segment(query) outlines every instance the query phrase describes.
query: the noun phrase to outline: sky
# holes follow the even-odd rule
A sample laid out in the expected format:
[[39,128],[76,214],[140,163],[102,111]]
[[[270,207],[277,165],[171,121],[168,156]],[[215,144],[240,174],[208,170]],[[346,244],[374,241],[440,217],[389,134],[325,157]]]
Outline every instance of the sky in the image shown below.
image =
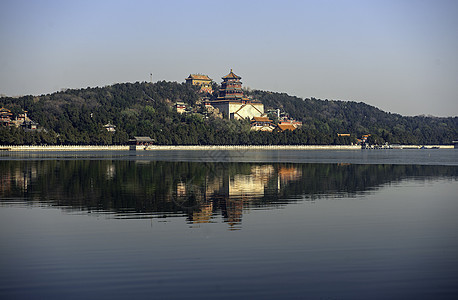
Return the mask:
[[458,0],[323,0],[317,1],[225,0],[154,0],[150,1],[82,0],[77,1],[63,0],[0,0],[0,94],[10,96],[47,94],[66,88],[86,88],[126,82],[149,81],[151,72],[154,82],[163,80],[182,82],[192,73],[207,74],[218,84],[231,69],[242,78],[243,85],[252,89],[281,92],[300,97],[364,102],[388,112],[410,115],[458,116]]

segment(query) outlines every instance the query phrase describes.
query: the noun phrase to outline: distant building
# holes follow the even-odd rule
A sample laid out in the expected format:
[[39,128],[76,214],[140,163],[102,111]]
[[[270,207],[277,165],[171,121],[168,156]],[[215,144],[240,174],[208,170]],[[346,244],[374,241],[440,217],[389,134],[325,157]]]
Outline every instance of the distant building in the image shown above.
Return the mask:
[[232,72],[232,68],[230,72],[227,76],[222,77],[223,81],[221,85],[221,88],[219,92],[218,100],[237,100],[241,101],[244,97],[242,89],[242,82],[240,81],[241,77]]
[[207,99],[206,98],[203,102],[204,107],[207,108],[212,108],[211,101]]
[[33,127],[37,127],[38,124],[32,121],[27,115],[27,111],[23,111],[23,112],[18,114],[15,119],[15,120],[12,121],[11,125],[13,125],[17,127],[21,127],[20,126],[25,129],[37,129]]
[[10,126],[12,121],[12,115],[11,111],[3,107],[1,108],[0,109],[0,125],[3,126]]
[[254,117],[261,117],[264,113],[264,105],[259,101],[245,97],[242,88],[242,82],[240,81],[241,77],[235,74],[231,69],[230,73],[222,78],[221,88],[217,99],[210,104],[215,108],[218,108],[220,112],[224,113],[229,119],[243,119],[247,118],[251,119]]
[[[24,121],[20,126],[26,131],[33,131],[38,130],[38,123],[35,122],[31,120],[27,120],[29,121]],[[41,131],[40,129],[39,131]]]
[[282,132],[288,130],[293,131],[297,128],[293,125],[291,124],[278,124],[276,129],[277,131],[281,131]]
[[2,107],[1,109],[0,107],[0,126],[9,126],[19,128],[19,127],[23,129],[25,131],[42,131],[43,129],[39,129],[39,124],[30,119],[27,115],[27,111],[23,111],[23,112],[18,114],[15,119],[12,118],[12,114],[10,110],[7,109]]
[[296,129],[300,127],[301,125],[302,127],[302,123],[301,121],[297,121],[293,119],[284,119],[280,121],[279,120],[279,125],[291,125]]
[[190,74],[188,78],[185,79],[188,84],[200,86],[200,92],[212,93],[213,92],[212,85],[212,79],[207,76],[208,75],[196,74]]
[[154,144],[154,140],[149,137],[145,136],[142,137],[134,137],[133,139],[129,139],[128,143],[129,145],[129,149],[132,150],[147,150],[148,147]]
[[177,112],[181,114],[186,112],[186,104],[183,102],[178,102],[175,104],[176,110]]
[[362,138],[361,139],[357,139],[357,143],[362,145],[366,144],[367,140],[371,135],[369,134],[365,134],[367,135],[362,135]]
[[275,128],[274,124],[272,122],[268,117],[253,117],[251,121],[251,130],[256,131],[263,131],[272,132]]
[[23,111],[21,114],[20,112],[16,118],[16,121],[18,122],[22,122],[21,123],[26,121],[29,120],[30,120],[27,116],[27,111]]
[[116,126],[112,124],[108,123],[102,126],[109,132],[115,132],[116,130],[115,128]]

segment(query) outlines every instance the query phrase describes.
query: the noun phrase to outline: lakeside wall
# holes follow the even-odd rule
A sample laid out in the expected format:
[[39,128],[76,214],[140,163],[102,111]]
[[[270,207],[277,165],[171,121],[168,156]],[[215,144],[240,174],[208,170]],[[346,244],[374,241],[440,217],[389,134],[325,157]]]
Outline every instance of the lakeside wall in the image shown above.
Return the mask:
[[180,146],[150,146],[145,150],[239,150],[243,149],[250,150],[312,150],[356,150],[361,149],[361,146],[337,145],[212,145]]
[[0,150],[9,151],[102,151],[125,150],[129,150],[129,146],[124,145],[116,146],[105,146],[83,145],[62,145],[36,146],[24,145],[16,146],[0,145]]
[[[315,150],[360,150],[362,146],[352,145],[178,145],[153,145],[146,148],[143,146],[134,146],[136,149],[141,151],[146,150],[154,151],[155,150],[236,150]],[[126,151],[130,150],[130,146],[126,145],[110,146],[76,145],[39,146],[32,146],[22,145],[20,146],[0,145],[0,151]],[[442,149],[453,149],[454,145],[428,145],[427,148],[436,147]],[[399,146],[405,149],[418,149],[422,146],[411,145]]]
[[146,147],[144,146],[131,146],[127,145],[111,146],[72,145],[44,146],[32,146],[22,145],[20,146],[0,146],[0,150],[9,151],[120,151],[137,150],[141,151],[146,150],[150,151],[161,150],[239,150],[243,149],[252,150],[266,150],[270,149],[275,150],[277,149],[282,150],[353,150],[361,149],[361,146],[335,145],[155,145]]

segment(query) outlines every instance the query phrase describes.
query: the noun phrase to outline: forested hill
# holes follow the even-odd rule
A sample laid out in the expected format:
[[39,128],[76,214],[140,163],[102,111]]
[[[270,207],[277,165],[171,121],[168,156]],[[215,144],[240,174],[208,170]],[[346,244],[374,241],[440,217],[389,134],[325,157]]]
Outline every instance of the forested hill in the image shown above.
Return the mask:
[[[313,99],[303,99],[285,94],[261,91],[249,91],[250,95],[262,101],[266,108],[281,109],[297,120],[303,122],[303,127],[292,132],[250,132],[250,122],[246,120],[241,121],[220,119],[212,117],[205,119],[203,110],[196,105],[200,97],[196,88],[182,83],[161,81],[154,83],[126,83],[103,87],[68,90],[40,96],[26,96],[18,98],[0,97],[0,106],[11,110],[15,116],[26,109],[29,117],[40,125],[41,131],[25,131],[21,128],[11,128],[0,126],[0,144],[124,144],[134,136],[149,136],[156,140],[158,144],[349,144],[364,134],[371,134],[370,141],[379,144],[387,142],[391,144],[449,144],[458,137],[458,118],[410,117],[387,113],[367,104],[348,101],[333,101]],[[172,105],[178,101],[182,101],[193,107],[194,113],[179,115]],[[116,133],[111,133],[106,131],[102,125],[110,123],[116,126]],[[338,137],[336,133],[350,133],[352,137]]]
[[388,142],[392,144],[449,144],[458,137],[458,117],[449,117],[449,118],[425,116],[406,117],[399,114],[387,113],[375,107],[362,102],[331,100],[303,99],[282,93],[276,93],[261,91],[253,91],[250,95],[259,99],[268,107],[277,107],[289,113],[292,118],[303,121],[303,130],[317,130],[321,132],[329,132],[350,133],[359,137],[364,134],[372,134],[371,140],[378,139],[378,142]]

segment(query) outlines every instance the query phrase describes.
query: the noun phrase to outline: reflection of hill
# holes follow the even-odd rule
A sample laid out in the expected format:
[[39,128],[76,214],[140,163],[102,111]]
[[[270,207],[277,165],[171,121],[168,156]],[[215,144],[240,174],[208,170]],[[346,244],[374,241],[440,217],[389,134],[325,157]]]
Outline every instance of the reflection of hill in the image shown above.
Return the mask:
[[458,177],[458,168],[450,166],[376,165],[300,164],[219,163],[165,162],[152,162],[139,164],[133,161],[80,160],[42,161],[0,161],[0,196],[3,201],[27,201],[28,203],[41,202],[69,209],[88,211],[109,211],[126,218],[180,214],[187,213],[189,222],[196,223],[209,223],[219,213],[234,228],[241,222],[243,210],[249,207],[258,207],[273,208],[297,199],[309,198],[313,199],[325,196],[355,195],[362,192],[375,189],[383,184],[408,178]]

